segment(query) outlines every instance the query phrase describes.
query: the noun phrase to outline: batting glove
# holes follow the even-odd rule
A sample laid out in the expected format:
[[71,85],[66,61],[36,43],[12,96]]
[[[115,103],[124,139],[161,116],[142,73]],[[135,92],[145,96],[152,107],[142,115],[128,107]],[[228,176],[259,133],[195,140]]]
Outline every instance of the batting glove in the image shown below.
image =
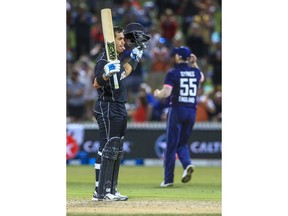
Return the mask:
[[131,58],[138,62],[139,62],[143,54],[143,50],[139,48],[141,47],[139,46],[137,47],[135,47],[132,51],[130,55]]
[[120,62],[119,60],[116,60],[112,61],[108,63],[104,66],[105,75],[108,79],[109,78],[112,76],[116,73],[120,72]]

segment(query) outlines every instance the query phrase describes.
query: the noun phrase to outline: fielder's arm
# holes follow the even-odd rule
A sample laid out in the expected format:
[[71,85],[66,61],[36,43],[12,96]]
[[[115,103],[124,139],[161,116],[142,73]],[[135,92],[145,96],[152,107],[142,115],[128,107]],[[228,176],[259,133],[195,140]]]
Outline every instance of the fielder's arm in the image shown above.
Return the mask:
[[[197,63],[197,59],[196,55],[192,54],[190,56],[190,60],[191,66],[200,70],[198,64]],[[204,72],[200,71],[201,75],[200,82],[203,82],[205,78],[203,73]]]
[[160,99],[162,98],[166,98],[170,96],[172,92],[173,87],[172,87],[169,85],[163,85],[163,88],[161,90],[157,89],[154,91],[154,95],[155,97]]

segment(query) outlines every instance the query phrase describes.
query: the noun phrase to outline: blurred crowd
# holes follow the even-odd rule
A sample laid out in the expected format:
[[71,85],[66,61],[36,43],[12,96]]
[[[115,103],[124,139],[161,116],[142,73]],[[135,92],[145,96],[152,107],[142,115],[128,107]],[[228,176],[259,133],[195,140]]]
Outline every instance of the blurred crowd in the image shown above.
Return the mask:
[[[66,73],[67,79],[67,122],[88,121],[95,121],[92,111],[93,106],[97,96],[97,92],[92,86],[92,81],[96,56],[104,46],[100,10],[107,7],[112,9],[113,23],[124,27],[131,22],[141,23],[145,28],[147,34],[151,36],[150,42],[136,70],[127,78],[128,96],[127,107],[130,122],[166,121],[168,99],[158,100],[154,98],[153,91],[157,88],[162,88],[166,73],[174,64],[170,54],[173,47],[183,45],[188,46],[197,57],[198,64],[205,77],[205,82],[199,87],[198,96],[198,108],[196,118],[196,122],[222,121],[222,79],[221,67],[222,63],[221,54],[221,0],[100,0],[66,0],[67,56],[67,68]],[[129,53],[123,54],[129,56]]]

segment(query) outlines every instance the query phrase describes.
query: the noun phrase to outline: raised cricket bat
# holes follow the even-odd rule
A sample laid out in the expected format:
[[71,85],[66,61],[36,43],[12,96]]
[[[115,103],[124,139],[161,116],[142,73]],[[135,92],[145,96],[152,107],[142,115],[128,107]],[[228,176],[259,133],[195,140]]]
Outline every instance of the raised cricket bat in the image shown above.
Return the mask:
[[[102,27],[104,38],[105,47],[108,61],[117,60],[117,54],[115,41],[114,34],[112,16],[111,10],[110,8],[106,8],[101,10],[101,19]],[[115,89],[118,89],[119,87],[118,79],[116,74],[114,74],[113,77],[114,81],[114,85]]]

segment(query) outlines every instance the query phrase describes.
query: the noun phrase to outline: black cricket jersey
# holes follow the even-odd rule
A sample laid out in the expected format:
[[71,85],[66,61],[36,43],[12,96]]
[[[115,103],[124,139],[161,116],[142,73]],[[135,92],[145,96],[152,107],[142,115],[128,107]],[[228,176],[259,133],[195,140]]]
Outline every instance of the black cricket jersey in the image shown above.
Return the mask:
[[[126,73],[122,63],[121,56],[119,57],[118,55],[118,59],[120,60],[120,72],[116,73],[119,85],[119,89],[115,89],[113,75],[108,81],[107,79],[106,85],[101,87],[102,88],[97,89],[98,96],[98,100],[103,101],[110,102],[126,103],[127,101],[126,79]],[[106,55],[106,51],[104,49],[104,51],[100,53],[96,60],[96,63],[94,71],[94,77],[96,77],[105,73],[104,68],[104,66],[108,63]]]

